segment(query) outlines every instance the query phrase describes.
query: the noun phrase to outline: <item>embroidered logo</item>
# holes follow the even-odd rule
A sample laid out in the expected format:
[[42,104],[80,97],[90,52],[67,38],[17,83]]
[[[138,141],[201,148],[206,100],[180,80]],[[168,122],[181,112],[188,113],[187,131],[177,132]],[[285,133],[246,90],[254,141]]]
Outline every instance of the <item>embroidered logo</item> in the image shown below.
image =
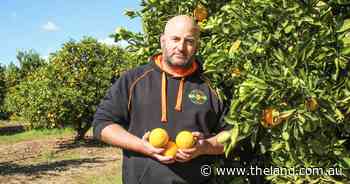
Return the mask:
[[196,90],[192,90],[189,94],[188,96],[189,98],[192,102],[192,103],[202,105],[200,104],[204,104],[207,100],[208,99],[205,93],[202,91],[198,89],[194,89]]

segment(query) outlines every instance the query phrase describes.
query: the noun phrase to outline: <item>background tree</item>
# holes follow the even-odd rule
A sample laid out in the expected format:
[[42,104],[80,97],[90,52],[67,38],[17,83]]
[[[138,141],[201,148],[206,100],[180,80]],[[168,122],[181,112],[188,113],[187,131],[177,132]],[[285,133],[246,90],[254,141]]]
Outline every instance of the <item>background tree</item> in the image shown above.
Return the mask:
[[19,64],[21,78],[23,79],[24,78],[31,73],[35,71],[40,67],[46,64],[47,64],[43,58],[36,52],[32,50],[27,50],[29,51],[18,51],[16,57]]
[[1,64],[0,66],[0,119],[3,119],[5,116],[5,111],[3,106],[5,95],[6,90],[5,81],[5,66],[4,68]]
[[[201,49],[199,54],[205,61],[203,68],[222,98],[231,106],[225,122],[232,125],[231,136],[225,145],[226,155],[232,159],[225,162],[246,161],[250,164],[258,164],[262,167],[294,168],[297,170],[304,167],[341,168],[344,173],[340,176],[311,175],[313,176],[278,175],[266,176],[265,179],[273,183],[345,183],[349,181],[350,155],[349,130],[350,114],[350,83],[349,79],[350,59],[350,8],[348,2],[331,0],[291,1],[279,0],[275,1],[237,0],[226,1],[206,0],[169,1],[165,0],[141,1],[142,10],[125,12],[131,18],[138,16],[142,18],[144,34],[131,32],[122,28],[117,30],[114,36],[116,41],[127,40],[130,44],[127,49],[142,60],[159,51],[159,35],[166,21],[171,17],[178,14],[187,14],[195,17],[201,28]],[[252,163],[231,153],[235,149],[249,150],[264,160]],[[233,183],[246,182],[235,177],[229,179]]]
[[20,82],[21,78],[20,76],[21,76],[19,67],[18,67],[13,63],[11,62],[10,64],[4,67],[5,69],[4,73],[5,83],[6,89],[10,89],[9,88],[14,86]]
[[[40,55],[36,52],[32,50],[27,50],[29,51],[18,51],[16,55],[17,61],[19,64],[19,66],[17,66],[11,62],[8,66],[4,67],[3,77],[4,79],[4,89],[2,94],[5,100],[5,97],[10,91],[11,91],[15,90],[18,84],[19,84],[24,80],[25,80],[27,76],[34,72],[39,68],[47,64],[44,59],[40,57]],[[3,105],[3,115],[7,114],[6,115],[6,119],[7,118],[13,113],[15,113],[14,108],[7,108]],[[14,105],[19,107],[17,109],[21,108],[19,106],[14,104]],[[3,103],[5,103],[4,100],[3,99]]]
[[9,111],[15,112],[17,116],[21,117],[30,124],[31,127],[36,128],[44,127],[49,128],[67,126],[74,126],[77,132],[77,139],[82,139],[87,131],[90,127],[97,106],[111,84],[112,80],[119,77],[120,73],[124,72],[128,68],[132,67],[132,62],[127,62],[128,56],[121,48],[114,46],[108,46],[99,42],[95,39],[90,37],[86,37],[78,42],[72,40],[66,43],[56,52],[50,55],[48,64],[38,67],[35,71],[31,71],[32,67],[28,67],[23,62],[21,70],[26,70],[27,75],[26,78],[10,90],[6,99],[6,106]]
[[100,100],[105,95],[106,91],[110,85],[113,77],[119,77],[120,73],[124,71],[128,67],[128,63],[124,59],[124,53],[122,49],[116,46],[111,47],[104,44],[98,43],[96,39],[88,37],[79,42],[72,41],[65,43],[63,47],[57,52],[51,55],[50,59],[54,68],[54,72],[60,86],[75,92],[74,99],[64,102],[70,111],[66,113],[71,117],[64,122],[73,122],[77,129],[78,133],[78,138],[82,138],[86,131],[91,127],[91,123],[93,119],[93,115]]

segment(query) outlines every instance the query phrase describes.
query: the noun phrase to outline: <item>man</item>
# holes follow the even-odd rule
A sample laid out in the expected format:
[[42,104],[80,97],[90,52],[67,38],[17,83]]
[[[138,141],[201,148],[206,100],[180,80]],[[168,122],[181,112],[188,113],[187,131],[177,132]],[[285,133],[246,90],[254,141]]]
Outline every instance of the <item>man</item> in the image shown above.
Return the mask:
[[[210,177],[201,175],[201,167],[212,163],[213,155],[223,154],[223,146],[217,142],[215,134],[219,133],[223,126],[220,120],[223,114],[223,105],[209,85],[202,74],[199,61],[194,56],[199,46],[199,28],[195,21],[189,16],[181,15],[168,20],[164,32],[160,37],[162,53],[152,57],[150,63],[127,72],[116,81],[98,107],[93,124],[95,137],[105,142],[123,148],[123,183],[130,184],[142,183],[146,184],[155,183],[159,184],[182,183],[209,183]],[[149,131],[155,128],[164,128],[168,133],[171,140],[175,140],[176,134],[183,130],[191,131],[198,140],[194,147],[189,149],[178,150],[175,158],[162,156],[163,149],[156,148],[150,145],[148,141]]]

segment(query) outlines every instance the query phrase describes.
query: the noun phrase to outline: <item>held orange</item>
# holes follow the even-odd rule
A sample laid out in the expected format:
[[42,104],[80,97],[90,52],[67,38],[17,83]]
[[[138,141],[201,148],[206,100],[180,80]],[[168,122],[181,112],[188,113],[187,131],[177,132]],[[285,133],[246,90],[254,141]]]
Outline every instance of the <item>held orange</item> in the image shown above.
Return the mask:
[[160,128],[157,128],[152,130],[149,137],[149,141],[151,145],[157,148],[161,148],[167,145],[168,141],[169,141],[169,137],[167,133],[164,129]]
[[191,132],[187,131],[181,131],[176,137],[176,145],[181,149],[185,149],[192,148],[195,142],[194,138]]
[[165,156],[173,157],[174,158],[176,154],[178,148],[176,144],[172,141],[169,141],[165,148],[165,152],[164,150],[163,154]]

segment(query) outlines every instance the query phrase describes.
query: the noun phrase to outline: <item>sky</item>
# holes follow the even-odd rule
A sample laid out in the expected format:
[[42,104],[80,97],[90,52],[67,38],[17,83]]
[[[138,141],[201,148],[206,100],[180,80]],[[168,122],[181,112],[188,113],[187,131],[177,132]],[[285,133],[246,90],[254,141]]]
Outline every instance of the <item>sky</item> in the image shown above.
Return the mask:
[[56,51],[63,46],[62,44],[72,39],[77,41],[81,40],[84,36],[91,36],[102,42],[109,44],[115,44],[109,35],[113,33],[117,27],[123,27],[133,31],[140,32],[142,31],[140,18],[130,19],[122,13],[125,9],[136,10],[140,10],[140,0],[105,0],[101,1],[93,0],[35,0],[31,1],[27,0],[0,0],[0,41],[1,45],[0,54],[0,65],[6,65],[12,62],[18,65],[16,58],[16,52],[20,50],[25,51],[31,49],[35,51],[45,58],[52,52]]

